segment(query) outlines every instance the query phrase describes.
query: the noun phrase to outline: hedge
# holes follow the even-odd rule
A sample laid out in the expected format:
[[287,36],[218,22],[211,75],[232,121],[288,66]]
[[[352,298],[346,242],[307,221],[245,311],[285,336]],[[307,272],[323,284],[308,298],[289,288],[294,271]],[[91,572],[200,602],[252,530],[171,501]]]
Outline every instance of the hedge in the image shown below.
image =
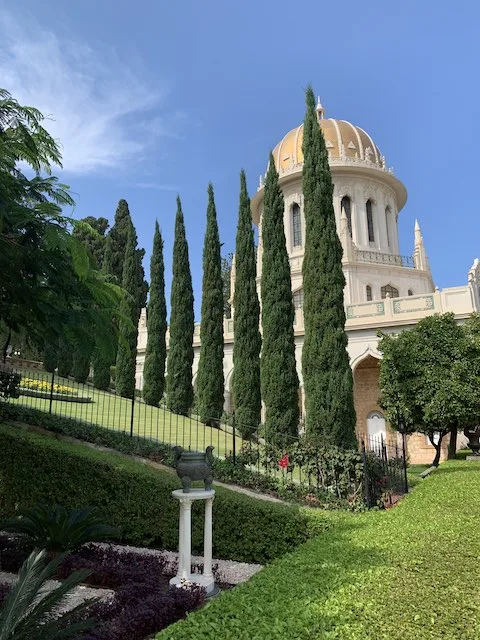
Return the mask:
[[434,640],[460,638],[470,640],[480,637],[480,565],[478,561],[480,538],[478,515],[480,508],[480,463],[450,461],[441,466],[396,507],[390,510],[357,514],[337,514],[337,524],[322,536],[308,542],[293,553],[277,560],[243,585],[224,593],[208,606],[157,635],[157,640],[196,640],[211,638],[226,640],[304,640],[318,638],[353,640]]
[[[67,507],[96,506],[102,509],[108,521],[120,527],[122,531],[120,542],[176,550],[178,545],[178,503],[171,496],[171,490],[179,488],[179,482],[175,475],[157,470],[119,456],[90,449],[84,445],[72,444],[25,431],[8,425],[1,425],[0,432],[1,511],[10,516],[17,507],[27,507],[39,502],[61,504]],[[215,557],[250,562],[265,563],[292,550],[311,535],[327,528],[328,520],[320,512],[314,515],[297,507],[261,500],[222,488],[217,488],[214,504],[213,551]],[[201,554],[203,549],[203,517],[200,504],[195,503],[193,513],[192,547],[194,553]]]

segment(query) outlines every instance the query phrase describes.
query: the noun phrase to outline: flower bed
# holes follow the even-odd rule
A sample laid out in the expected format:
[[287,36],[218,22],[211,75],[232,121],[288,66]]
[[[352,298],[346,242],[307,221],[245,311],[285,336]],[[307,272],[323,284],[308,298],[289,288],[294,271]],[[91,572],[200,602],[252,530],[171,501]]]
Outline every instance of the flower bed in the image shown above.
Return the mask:
[[[26,377],[21,378],[20,386],[21,390],[26,390],[24,389],[50,393],[52,389],[50,381],[34,379]],[[60,395],[69,395],[74,396],[78,395],[78,391],[73,387],[54,383],[53,388],[53,393]]]
[[[87,545],[68,556],[60,566],[55,576],[57,580],[63,580],[76,570],[87,569],[91,571],[91,575],[84,581],[86,585],[114,590],[113,600],[99,601],[91,605],[83,617],[99,621],[94,628],[79,636],[83,640],[142,640],[185,616],[189,612],[198,608],[204,601],[204,590],[194,585],[186,585],[185,588],[170,587],[166,559],[156,556],[145,556],[125,551],[119,552],[112,546]],[[0,561],[2,571],[17,572],[31,550],[31,546],[25,538],[9,536],[2,534],[0,538]],[[9,592],[9,585],[0,585],[0,603]]]

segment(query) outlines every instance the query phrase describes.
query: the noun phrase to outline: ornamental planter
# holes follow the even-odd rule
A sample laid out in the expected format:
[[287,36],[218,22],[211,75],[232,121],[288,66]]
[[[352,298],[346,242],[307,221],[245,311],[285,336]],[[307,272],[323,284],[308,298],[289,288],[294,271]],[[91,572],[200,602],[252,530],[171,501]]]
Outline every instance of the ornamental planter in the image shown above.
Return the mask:
[[181,447],[177,446],[173,448],[174,454],[174,464],[177,474],[181,481],[184,493],[189,493],[193,481],[198,481],[203,480],[205,484],[205,490],[210,491],[213,479],[212,467],[213,461],[213,446],[208,446],[205,453],[192,451],[186,451]]
[[474,427],[464,428],[464,435],[468,438],[469,442],[468,441],[468,446],[472,451],[474,456],[480,456],[480,425]]

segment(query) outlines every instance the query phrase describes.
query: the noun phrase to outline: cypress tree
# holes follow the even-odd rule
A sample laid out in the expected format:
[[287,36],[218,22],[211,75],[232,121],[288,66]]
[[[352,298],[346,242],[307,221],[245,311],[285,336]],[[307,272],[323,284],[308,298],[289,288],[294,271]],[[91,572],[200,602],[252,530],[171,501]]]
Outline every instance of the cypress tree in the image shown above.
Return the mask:
[[114,223],[107,236],[106,241],[104,261],[104,266],[107,273],[115,278],[117,284],[121,285],[123,278],[123,269],[126,251],[127,242],[132,222],[128,204],[125,199],[121,199],[118,204],[115,214]]
[[87,380],[90,370],[90,363],[92,354],[92,350],[85,350],[75,349],[73,353],[73,359],[72,370],[71,372],[76,382],[83,383]]
[[59,341],[58,357],[57,364],[58,371],[58,375],[62,377],[68,377],[71,372],[73,364],[73,346],[64,338]]
[[92,361],[93,371],[93,384],[95,388],[104,391],[109,389],[111,380],[111,370],[110,359],[107,358],[97,346],[94,350]]
[[254,238],[251,215],[250,200],[248,195],[245,174],[243,170],[240,175],[240,197],[235,256],[236,272],[234,298],[234,306],[233,383],[233,394],[237,427],[244,437],[248,437],[261,422],[260,360],[261,338],[259,328],[260,311],[256,285],[256,262]]
[[163,242],[158,223],[156,220],[153,245],[153,249],[150,266],[150,298],[148,306],[147,318],[148,334],[144,369],[143,396],[145,402],[150,405],[158,406],[164,392],[165,384],[166,338],[166,331],[167,327],[164,272]]
[[137,271],[138,269],[136,251],[136,235],[131,225],[126,247],[122,285],[126,295],[122,305],[122,316],[119,322],[119,340],[116,363],[115,378],[116,391],[119,395],[129,398],[133,397],[135,390],[136,357],[138,330]]
[[204,241],[203,256],[203,270],[201,320],[200,334],[201,346],[197,382],[197,395],[200,420],[204,423],[216,427],[223,411],[224,399],[224,386],[223,363],[224,348],[223,327],[223,282],[221,264],[221,250],[214,198],[213,186],[209,183],[208,190],[207,223]]
[[284,230],[284,198],[278,182],[278,177],[272,153],[270,157],[264,191],[264,207],[262,219],[262,239],[263,247],[261,288],[263,340],[261,360],[261,381],[262,397],[265,407],[265,425],[267,442],[286,444],[298,435],[299,412],[298,397],[298,377],[296,367],[293,323],[294,319],[294,309],[292,295],[290,267]]
[[347,338],[345,330],[344,292],[345,280],[342,268],[342,247],[337,233],[333,203],[333,188],[324,138],[318,122],[313,91],[309,86],[306,93],[306,113],[303,138],[303,186],[306,233],[303,267],[304,311],[305,335],[302,358],[302,365],[306,402],[306,432],[324,444],[329,443],[344,447],[356,446],[355,429],[356,420],[353,397],[353,379],[347,351]]
[[58,362],[58,339],[52,338],[45,343],[43,353],[43,366],[44,370],[50,373],[54,372],[57,366]]
[[192,283],[189,261],[188,247],[180,198],[177,195],[177,208],[173,254],[173,273],[171,295],[170,335],[167,370],[167,408],[175,413],[187,415],[192,407],[193,401],[192,370],[193,361],[194,303]]

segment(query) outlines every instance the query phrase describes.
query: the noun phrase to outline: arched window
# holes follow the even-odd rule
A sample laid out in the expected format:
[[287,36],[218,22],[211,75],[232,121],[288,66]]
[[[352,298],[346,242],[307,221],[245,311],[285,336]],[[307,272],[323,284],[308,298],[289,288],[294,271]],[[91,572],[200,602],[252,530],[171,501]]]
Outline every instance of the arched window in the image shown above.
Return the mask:
[[366,203],[367,226],[368,234],[368,241],[372,244],[375,240],[374,230],[373,217],[373,211],[372,202],[369,198]]
[[387,244],[389,248],[391,247],[390,226],[391,214],[391,210],[389,206],[388,205],[385,209],[386,230],[387,238]]
[[382,299],[386,298],[388,293],[390,298],[394,298],[399,297],[399,293],[398,289],[390,284],[381,287],[381,295]]
[[348,229],[351,237],[352,235],[352,220],[351,205],[351,201],[349,196],[344,196],[341,201],[341,211],[345,211],[345,216],[346,214]]
[[366,299],[367,301],[371,301],[372,299],[372,289],[370,285],[367,285],[366,288]]
[[293,235],[293,247],[302,247],[302,238],[301,215],[300,206],[296,203],[294,203],[291,208],[292,227]]
[[408,289],[408,296],[413,296],[414,294],[413,295],[413,291],[412,289]]
[[303,289],[299,289],[293,293],[293,298],[294,308],[297,309],[303,308],[304,300],[304,294]]

